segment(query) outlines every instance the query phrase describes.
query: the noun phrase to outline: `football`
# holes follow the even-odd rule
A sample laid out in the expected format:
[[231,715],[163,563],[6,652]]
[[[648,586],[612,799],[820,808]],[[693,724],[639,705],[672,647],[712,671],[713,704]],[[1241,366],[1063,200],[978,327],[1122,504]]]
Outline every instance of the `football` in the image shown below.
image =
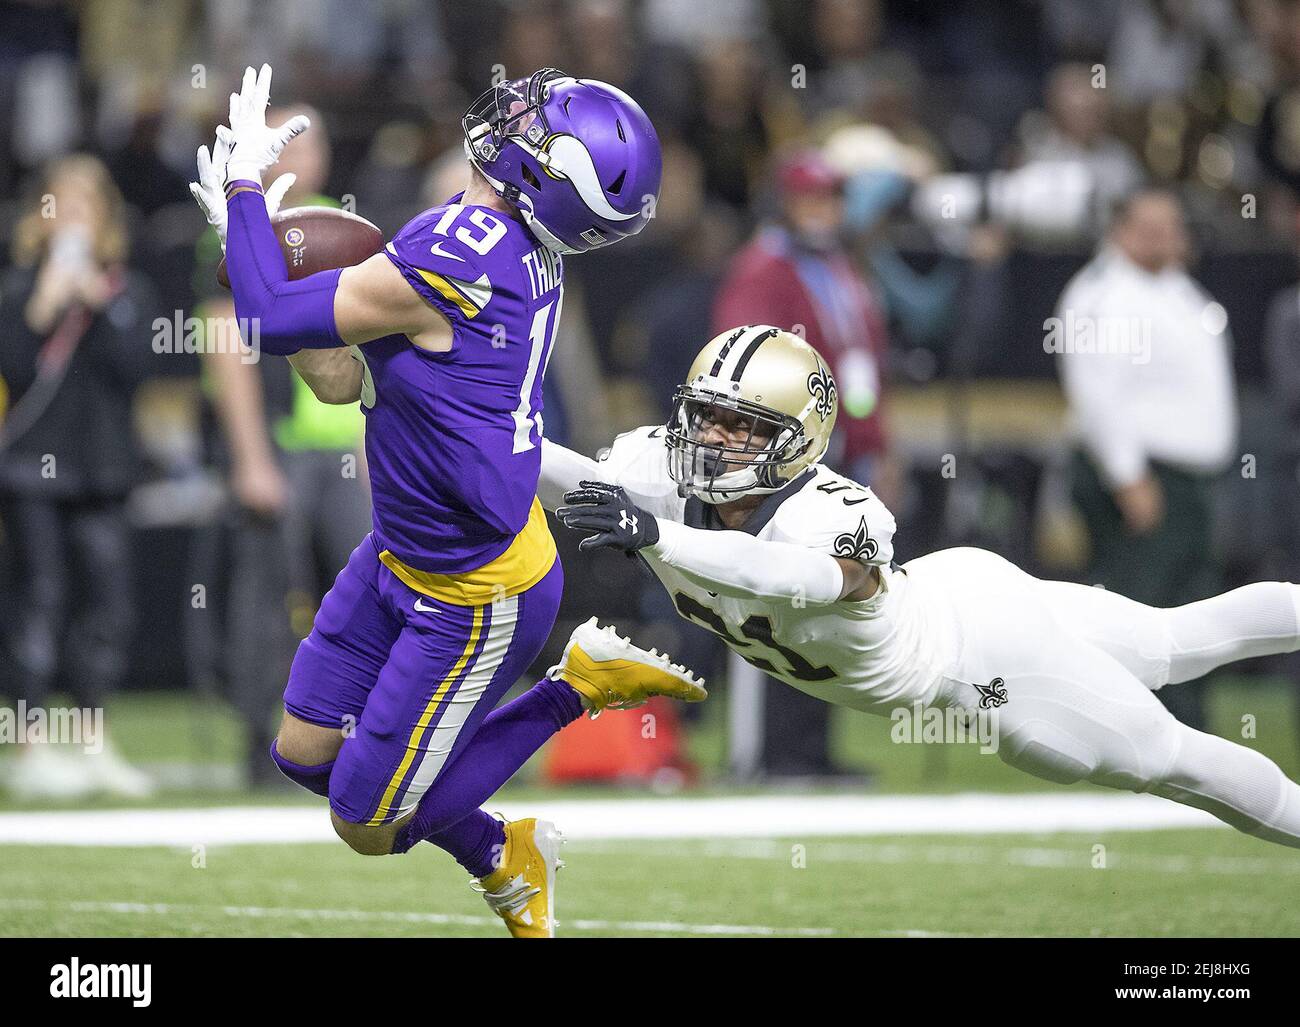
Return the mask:
[[[360,263],[381,250],[384,244],[383,233],[368,220],[345,210],[321,206],[306,206],[282,210],[270,219],[283,253],[291,280],[301,279],[317,272],[352,266]],[[217,270],[218,281],[225,288],[231,287],[224,255]]]

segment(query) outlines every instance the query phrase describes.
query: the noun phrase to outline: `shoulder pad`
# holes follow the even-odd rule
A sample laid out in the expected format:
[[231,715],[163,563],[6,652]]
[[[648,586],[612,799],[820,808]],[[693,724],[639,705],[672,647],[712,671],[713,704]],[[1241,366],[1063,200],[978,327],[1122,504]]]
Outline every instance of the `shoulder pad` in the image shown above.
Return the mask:
[[781,505],[774,519],[774,527],[781,540],[795,542],[829,555],[857,561],[865,564],[888,565],[893,557],[893,537],[896,527],[894,517],[869,488],[829,470],[819,465],[814,480]]
[[488,259],[509,231],[509,219],[481,208],[465,208],[457,203],[430,209],[408,222],[386,246],[385,253],[416,291],[452,322],[475,317],[490,303],[493,295],[492,267],[501,267],[501,261]]

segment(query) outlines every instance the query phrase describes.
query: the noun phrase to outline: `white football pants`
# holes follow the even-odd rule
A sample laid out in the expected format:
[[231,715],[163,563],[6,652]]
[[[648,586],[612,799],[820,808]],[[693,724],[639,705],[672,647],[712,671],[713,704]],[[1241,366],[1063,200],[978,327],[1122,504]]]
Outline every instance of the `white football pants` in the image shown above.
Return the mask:
[[976,549],[951,549],[908,562],[908,575],[925,579],[932,595],[943,593],[951,603],[962,634],[961,650],[949,669],[939,703],[977,709],[982,695],[974,686],[1002,678],[1007,701],[995,710],[1000,757],[1011,766],[1063,784],[1084,780],[1139,792],[1148,791],[1207,811],[1245,833],[1300,848],[1300,789],[1269,759],[1251,748],[1190,728],[1174,719],[1151,691],[1197,677],[1233,660],[1300,649],[1300,587],[1282,582],[1255,583],[1203,601],[1171,609],[1149,607],[1097,587],[1037,580],[997,555]]

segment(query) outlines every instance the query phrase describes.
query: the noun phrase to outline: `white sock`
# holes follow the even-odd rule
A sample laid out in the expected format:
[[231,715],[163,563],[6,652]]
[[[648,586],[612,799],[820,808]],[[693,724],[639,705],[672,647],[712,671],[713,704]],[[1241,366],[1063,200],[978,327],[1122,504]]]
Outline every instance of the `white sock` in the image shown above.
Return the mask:
[[1247,585],[1205,600],[1161,611],[1171,641],[1169,683],[1196,679],[1226,663],[1259,656],[1290,652],[1300,649],[1300,587],[1286,582],[1263,582]]
[[1153,793],[1205,810],[1243,832],[1290,847],[1300,848],[1300,786],[1288,778],[1274,762],[1253,749],[1179,724],[1179,750],[1168,772],[1149,788]]

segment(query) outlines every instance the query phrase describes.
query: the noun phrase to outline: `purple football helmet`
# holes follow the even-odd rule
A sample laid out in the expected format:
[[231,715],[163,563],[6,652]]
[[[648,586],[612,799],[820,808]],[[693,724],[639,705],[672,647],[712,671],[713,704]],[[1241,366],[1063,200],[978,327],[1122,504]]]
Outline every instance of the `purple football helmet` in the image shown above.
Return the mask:
[[642,108],[624,92],[604,82],[574,78],[549,67],[530,76],[489,88],[472,104],[462,119],[467,156],[501,196],[517,207],[537,238],[558,253],[578,253],[604,246],[640,232],[653,216],[661,179],[661,150],[657,134]]

